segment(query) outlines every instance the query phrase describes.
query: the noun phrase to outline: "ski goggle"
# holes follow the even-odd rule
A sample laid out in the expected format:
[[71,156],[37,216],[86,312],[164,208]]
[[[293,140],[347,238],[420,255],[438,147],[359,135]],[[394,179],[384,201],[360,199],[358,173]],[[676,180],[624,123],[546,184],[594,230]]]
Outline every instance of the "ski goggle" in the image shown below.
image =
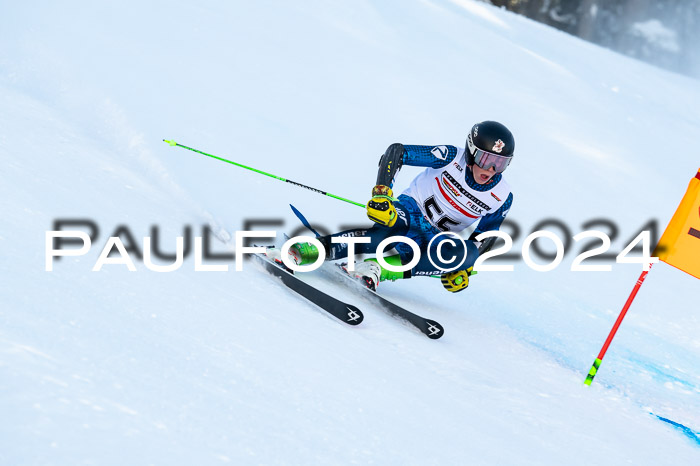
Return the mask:
[[485,170],[489,170],[492,166],[497,173],[501,173],[508,167],[512,160],[512,156],[504,156],[484,151],[474,147],[474,160],[476,165]]

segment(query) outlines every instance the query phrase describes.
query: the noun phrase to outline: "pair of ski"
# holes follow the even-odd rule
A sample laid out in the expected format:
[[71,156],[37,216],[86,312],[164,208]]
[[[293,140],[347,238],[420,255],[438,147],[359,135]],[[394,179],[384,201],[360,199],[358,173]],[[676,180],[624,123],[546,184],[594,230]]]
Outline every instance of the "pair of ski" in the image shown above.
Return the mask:
[[[286,286],[333,316],[349,325],[359,325],[364,318],[362,311],[355,306],[344,302],[301,280],[290,270],[281,263],[271,259],[262,253],[252,255],[262,264],[269,273],[280,278]],[[440,338],[444,333],[443,327],[436,321],[422,317],[388,300],[355,280],[342,268],[342,275],[356,286],[360,292],[366,293],[380,308],[406,321],[414,326],[429,338],[434,339]]]

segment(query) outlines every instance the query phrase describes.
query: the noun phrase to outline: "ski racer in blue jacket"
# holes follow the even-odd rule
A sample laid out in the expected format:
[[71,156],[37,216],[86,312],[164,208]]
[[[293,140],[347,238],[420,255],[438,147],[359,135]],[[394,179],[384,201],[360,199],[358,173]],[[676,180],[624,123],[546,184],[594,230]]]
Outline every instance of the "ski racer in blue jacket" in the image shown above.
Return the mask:
[[[493,121],[484,121],[473,126],[467,138],[465,149],[449,145],[431,146],[391,144],[380,159],[376,184],[372,190],[372,197],[366,207],[368,217],[375,223],[371,228],[349,230],[318,238],[325,249],[327,261],[342,259],[348,256],[348,243],[332,241],[333,237],[358,237],[369,238],[369,243],[354,244],[356,254],[374,254],[380,242],[392,236],[403,236],[415,241],[419,247],[417,263],[407,272],[392,272],[380,266],[375,257],[355,265],[353,275],[363,280],[369,288],[375,289],[381,281],[423,276],[440,275],[443,286],[449,291],[458,292],[467,288],[472,268],[478,256],[492,246],[496,238],[490,237],[482,243],[474,239],[481,233],[498,229],[511,208],[513,197],[510,187],[503,177],[503,172],[512,160],[514,152],[514,136],[503,124]],[[392,187],[396,175],[403,165],[426,167],[397,199],[393,197]],[[383,258],[387,264],[398,266],[408,264],[416,258],[415,250],[403,241],[389,244],[397,254]],[[319,250],[311,243],[297,243],[290,247],[289,254],[298,265],[315,262]],[[479,222],[467,241],[436,241],[430,241],[443,232],[459,232]],[[460,266],[455,265],[465,257]]]

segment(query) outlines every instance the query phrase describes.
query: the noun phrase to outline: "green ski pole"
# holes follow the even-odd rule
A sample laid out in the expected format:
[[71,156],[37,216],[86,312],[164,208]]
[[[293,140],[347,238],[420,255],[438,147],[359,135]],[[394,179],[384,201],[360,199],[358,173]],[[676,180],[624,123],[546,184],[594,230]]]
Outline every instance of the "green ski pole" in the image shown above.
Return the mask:
[[365,208],[365,205],[315,188],[290,180],[250,167],[201,151],[200,150],[183,145],[171,140],[166,140],[162,140],[172,146],[180,147],[209,157],[258,173],[275,179],[289,183],[293,185],[308,189],[317,193]]

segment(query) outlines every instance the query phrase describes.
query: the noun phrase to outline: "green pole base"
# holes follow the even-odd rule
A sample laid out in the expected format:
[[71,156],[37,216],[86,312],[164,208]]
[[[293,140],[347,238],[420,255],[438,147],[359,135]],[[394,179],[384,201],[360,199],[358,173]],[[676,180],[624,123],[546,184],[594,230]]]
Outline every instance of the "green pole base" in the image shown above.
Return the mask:
[[596,358],[584,382],[585,385],[590,386],[602,362],[602,360],[598,358]]

